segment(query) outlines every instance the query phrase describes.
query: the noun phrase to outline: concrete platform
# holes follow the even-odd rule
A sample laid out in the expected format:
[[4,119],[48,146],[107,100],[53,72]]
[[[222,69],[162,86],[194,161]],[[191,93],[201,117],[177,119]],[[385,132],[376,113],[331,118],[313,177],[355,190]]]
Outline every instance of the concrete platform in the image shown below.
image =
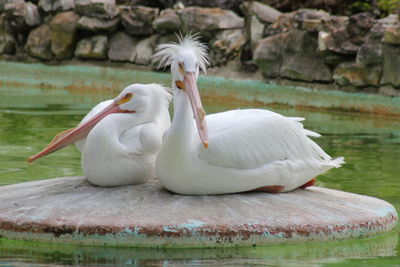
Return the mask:
[[398,216],[393,206],[382,200],[365,196],[317,187],[312,187],[281,194],[249,193],[213,196],[181,196],[170,193],[161,188],[156,181],[143,185],[108,188],[95,187],[87,183],[84,177],[67,177],[0,187],[0,235],[9,239],[109,246],[168,247],[193,247],[244,246],[331,240],[366,237],[390,231],[397,225]]

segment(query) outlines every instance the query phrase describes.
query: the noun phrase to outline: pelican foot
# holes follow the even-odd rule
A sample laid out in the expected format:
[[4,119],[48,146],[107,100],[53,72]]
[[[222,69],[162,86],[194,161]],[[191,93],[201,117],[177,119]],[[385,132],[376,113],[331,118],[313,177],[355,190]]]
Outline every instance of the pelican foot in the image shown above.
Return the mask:
[[313,186],[316,184],[317,180],[318,179],[314,178],[312,179],[303,185],[299,187],[303,189],[304,189],[308,187]]
[[278,193],[282,191],[283,191],[284,187],[285,186],[277,185],[274,185],[270,186],[264,186],[253,190],[251,191],[262,192],[274,193]]

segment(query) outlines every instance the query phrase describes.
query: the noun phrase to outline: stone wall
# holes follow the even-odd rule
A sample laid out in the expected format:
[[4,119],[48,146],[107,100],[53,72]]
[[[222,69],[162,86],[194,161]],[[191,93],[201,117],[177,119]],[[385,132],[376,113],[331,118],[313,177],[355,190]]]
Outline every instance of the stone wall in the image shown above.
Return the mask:
[[[210,49],[211,62],[213,66],[225,65],[231,61],[240,62],[243,71],[254,71],[260,69],[265,78],[281,78],[309,82],[318,82],[363,88],[375,87],[398,93],[400,88],[400,23],[398,15],[391,15],[382,19],[375,19],[370,13],[361,13],[350,16],[336,16],[320,10],[302,9],[288,13],[283,13],[263,3],[254,1],[200,1],[203,7],[195,6],[185,6],[181,3],[173,5],[174,1],[167,1],[159,8],[151,1],[80,0],[41,0],[37,1],[11,0],[0,0],[0,55],[3,59],[20,60],[32,59],[54,62],[68,60],[72,58],[121,62],[126,62],[155,67],[152,55],[157,44],[176,40],[176,32],[199,32]],[[210,7],[216,3],[228,9]],[[197,4],[197,0],[183,2]]]

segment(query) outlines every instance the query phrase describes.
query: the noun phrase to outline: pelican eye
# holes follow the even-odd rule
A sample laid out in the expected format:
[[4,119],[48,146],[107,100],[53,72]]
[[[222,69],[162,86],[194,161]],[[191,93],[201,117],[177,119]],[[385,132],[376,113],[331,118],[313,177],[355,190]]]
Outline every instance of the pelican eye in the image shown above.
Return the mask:
[[184,66],[183,62],[179,62],[178,64],[179,70],[181,74],[184,74]]
[[127,93],[125,96],[118,101],[118,105],[120,105],[130,101],[132,99],[133,95],[133,93]]
[[177,88],[182,89],[184,89],[184,83],[181,81],[177,80],[176,82],[175,80],[175,83],[177,87]]

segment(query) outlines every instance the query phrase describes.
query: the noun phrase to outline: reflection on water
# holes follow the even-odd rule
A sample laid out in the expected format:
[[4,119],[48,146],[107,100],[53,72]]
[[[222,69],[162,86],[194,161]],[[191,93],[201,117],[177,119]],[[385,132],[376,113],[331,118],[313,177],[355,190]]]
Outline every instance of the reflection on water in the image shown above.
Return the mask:
[[[398,266],[400,261],[398,240],[398,233],[394,232],[386,236],[372,239],[314,244],[228,249],[147,249],[68,246],[0,240],[0,266],[31,266],[47,264],[80,265],[157,266],[232,266],[236,265],[253,266],[263,265],[280,266],[356,266],[360,265],[379,266]],[[42,90],[31,94],[41,94],[39,99],[31,96],[24,98],[27,88],[7,88],[0,93],[0,137],[0,185],[65,176],[82,175],[79,152],[72,146],[61,150],[31,164],[26,163],[25,159],[39,151],[49,142],[56,133],[75,126],[94,103],[107,97],[91,92],[90,98],[78,98],[52,89],[50,96]],[[390,202],[400,211],[400,129],[398,119],[324,112],[258,106],[257,108],[268,108],[288,116],[304,117],[308,119],[304,123],[306,127],[322,134],[316,141],[332,156],[345,156],[346,163],[342,168],[333,170],[317,178],[320,186],[378,197]],[[238,108],[248,108],[242,103],[219,103],[206,101],[205,106],[208,113]],[[46,101],[57,103],[61,96],[65,105],[55,104],[49,106]],[[15,101],[15,96],[19,96],[18,103],[14,105],[9,101]],[[4,98],[5,94],[14,97]]]
[[259,247],[237,248],[183,249],[162,249],[97,247],[41,244],[28,242],[0,240],[0,266],[17,262],[42,264],[46,263],[50,264],[83,265],[89,264],[98,265],[139,266],[207,266],[213,265],[232,266],[242,265],[247,266],[267,265],[274,266],[319,266],[323,264],[344,264],[347,259],[358,260],[356,259],[370,260],[374,257],[381,257],[388,262],[395,257],[396,253],[395,248],[398,242],[396,232],[388,235],[364,240],[301,244],[302,245],[286,245]]

